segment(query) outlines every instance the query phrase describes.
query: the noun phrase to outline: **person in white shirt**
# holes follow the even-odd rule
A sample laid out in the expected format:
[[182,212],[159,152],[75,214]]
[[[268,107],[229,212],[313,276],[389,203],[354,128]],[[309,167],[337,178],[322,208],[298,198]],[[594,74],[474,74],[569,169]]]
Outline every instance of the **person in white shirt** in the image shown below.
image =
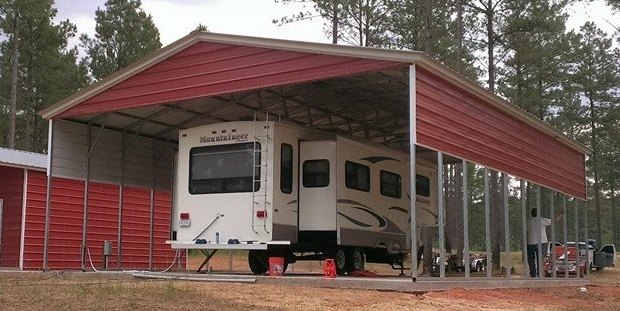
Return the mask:
[[[528,242],[527,249],[527,258],[531,277],[536,277],[540,271],[537,270],[538,256],[538,243],[542,244],[543,259],[546,255],[548,248],[547,244],[549,242],[547,237],[546,228],[551,225],[551,219],[542,217],[537,218],[537,209],[533,208],[531,211],[531,216],[527,220],[527,238]],[[563,214],[563,212],[556,216],[555,221],[557,222]]]

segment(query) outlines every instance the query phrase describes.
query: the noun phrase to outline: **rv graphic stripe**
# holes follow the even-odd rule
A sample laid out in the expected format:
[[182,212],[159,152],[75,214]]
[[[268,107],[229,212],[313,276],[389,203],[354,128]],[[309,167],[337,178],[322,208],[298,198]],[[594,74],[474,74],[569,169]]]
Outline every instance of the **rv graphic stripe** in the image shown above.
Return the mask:
[[384,161],[394,161],[401,162],[398,160],[390,157],[380,156],[374,156],[370,157],[363,158],[360,160],[364,160],[369,162],[373,164]]

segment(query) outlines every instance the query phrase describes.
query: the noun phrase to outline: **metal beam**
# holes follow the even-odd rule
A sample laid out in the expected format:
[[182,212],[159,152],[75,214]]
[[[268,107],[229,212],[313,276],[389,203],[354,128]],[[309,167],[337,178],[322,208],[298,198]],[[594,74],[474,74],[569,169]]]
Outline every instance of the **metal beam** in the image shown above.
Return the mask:
[[485,237],[486,259],[486,274],[487,278],[492,278],[492,256],[491,252],[490,229],[490,206],[489,183],[489,169],[485,167],[484,172],[484,191],[485,223]]
[[520,193],[521,207],[522,239],[522,260],[523,266],[522,277],[524,278],[528,276],[526,272],[526,267],[528,267],[528,252],[527,221],[527,206],[526,202],[527,188],[523,179],[520,179]]
[[468,178],[467,161],[463,159],[462,163],[463,181],[462,183],[463,187],[463,198],[462,202],[463,216],[464,256],[465,279],[470,277],[470,269],[471,265],[470,263],[469,222],[469,217],[468,194]]
[[48,163],[47,174],[46,197],[45,222],[44,231],[43,263],[43,271],[49,271],[48,261],[49,245],[50,223],[50,219],[52,199],[53,165],[53,127],[53,119],[49,119],[48,140]]
[[[578,202],[577,198],[573,198],[574,204],[574,228],[575,238],[574,240],[577,253],[579,253],[579,231],[578,210]],[[576,264],[577,270],[576,277],[579,278],[581,274],[581,272],[579,268],[580,266],[580,257],[578,254],[576,257]]]
[[508,182],[509,177],[506,173],[502,173],[502,177],[503,185],[502,189],[503,195],[504,222],[504,241],[505,247],[504,245],[505,255],[506,259],[505,260],[506,266],[505,264],[506,272],[506,279],[511,277],[511,264],[510,233],[509,210]]
[[[542,250],[541,232],[536,232],[537,239],[537,277],[540,278],[544,277],[543,270],[543,261],[542,254],[543,248]],[[542,225],[541,212],[542,212],[541,205],[541,189],[540,185],[537,185],[536,198],[536,205],[537,213],[536,220],[538,224],[538,231],[543,229]]]
[[[563,215],[562,219],[563,235],[563,239],[565,264],[566,264],[568,257],[567,249],[566,246],[568,241],[567,228],[567,212],[566,195],[562,195],[562,205]],[[569,277],[568,269],[564,269],[565,273],[564,274],[565,278]]]
[[440,260],[439,264],[440,278],[445,278],[445,244],[444,229],[445,219],[444,202],[443,179],[443,155],[441,152],[437,152],[437,166],[438,170],[437,174],[438,178],[437,205],[438,209],[438,213],[439,247]]
[[416,204],[417,197],[416,190],[416,143],[417,145],[416,124],[417,101],[416,94],[416,69],[414,64],[409,67],[409,129],[410,137],[409,141],[410,145],[410,183],[409,188],[411,196],[409,209],[411,242],[411,276],[413,281],[417,279],[418,262],[417,253],[418,255],[417,235]]
[[551,236],[549,242],[551,245],[550,249],[551,251],[551,266],[553,267],[552,272],[552,277],[555,278],[557,277],[556,268],[555,270],[556,265],[555,246],[556,239],[555,234],[555,198],[555,193],[552,189],[550,192],[550,212],[551,226],[550,224]]

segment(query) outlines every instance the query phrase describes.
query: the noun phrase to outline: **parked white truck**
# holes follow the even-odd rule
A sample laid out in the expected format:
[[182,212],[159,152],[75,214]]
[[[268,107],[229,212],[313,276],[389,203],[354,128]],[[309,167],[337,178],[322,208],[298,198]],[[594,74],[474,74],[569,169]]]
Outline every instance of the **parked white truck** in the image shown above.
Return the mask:
[[[172,247],[179,249],[249,249],[248,261],[250,269],[258,275],[268,271],[268,257],[285,257],[285,265],[300,260],[320,260],[334,257],[338,274],[364,269],[364,262],[388,263],[394,267],[403,267],[406,255],[410,252],[409,181],[409,159],[407,154],[374,143],[275,122],[253,121],[241,121],[207,125],[180,131],[172,215]],[[416,163],[416,218],[418,227],[437,225],[436,191],[437,183],[436,165],[417,158]]]

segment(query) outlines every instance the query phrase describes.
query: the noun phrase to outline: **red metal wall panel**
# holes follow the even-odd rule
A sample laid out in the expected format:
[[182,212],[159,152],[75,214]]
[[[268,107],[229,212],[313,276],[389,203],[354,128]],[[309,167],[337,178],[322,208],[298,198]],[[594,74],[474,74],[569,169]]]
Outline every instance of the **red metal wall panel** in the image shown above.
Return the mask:
[[453,85],[428,71],[418,67],[416,74],[417,116],[417,140],[419,144],[434,149],[517,176],[582,199],[586,197],[585,172],[585,159],[582,153],[566,145],[555,138],[496,108],[465,90]]
[[43,172],[31,172],[28,175],[27,201],[26,205],[24,241],[24,269],[42,269],[45,220],[46,198],[46,174]]
[[24,175],[24,169],[10,167],[0,166],[0,199],[3,199],[3,210],[1,240],[0,267],[19,267],[19,259],[21,239],[22,205],[23,199]]
[[58,117],[67,117],[129,108],[248,90],[257,89],[286,84],[292,84],[334,77],[352,75],[372,71],[409,65],[396,62],[328,55],[277,50],[272,49],[205,42],[199,42],[146,70],[71,108],[62,113]]
[[[83,217],[84,185],[82,181],[54,177],[53,184],[48,265],[51,269],[80,269]],[[103,267],[103,241],[107,240],[112,241],[113,254],[108,261],[108,269],[117,269],[117,253],[119,185],[90,182],[89,187],[89,202],[87,243],[94,266],[98,269]],[[122,258],[122,269],[148,269],[149,251],[150,189],[124,187]],[[44,172],[29,173],[29,185],[27,202],[24,269],[42,269],[46,192],[46,177]],[[155,191],[155,209],[154,258],[153,262],[155,270],[168,267],[174,258],[174,252],[164,241],[168,239],[170,210],[170,193],[163,191]],[[85,265],[90,266],[87,258]]]

